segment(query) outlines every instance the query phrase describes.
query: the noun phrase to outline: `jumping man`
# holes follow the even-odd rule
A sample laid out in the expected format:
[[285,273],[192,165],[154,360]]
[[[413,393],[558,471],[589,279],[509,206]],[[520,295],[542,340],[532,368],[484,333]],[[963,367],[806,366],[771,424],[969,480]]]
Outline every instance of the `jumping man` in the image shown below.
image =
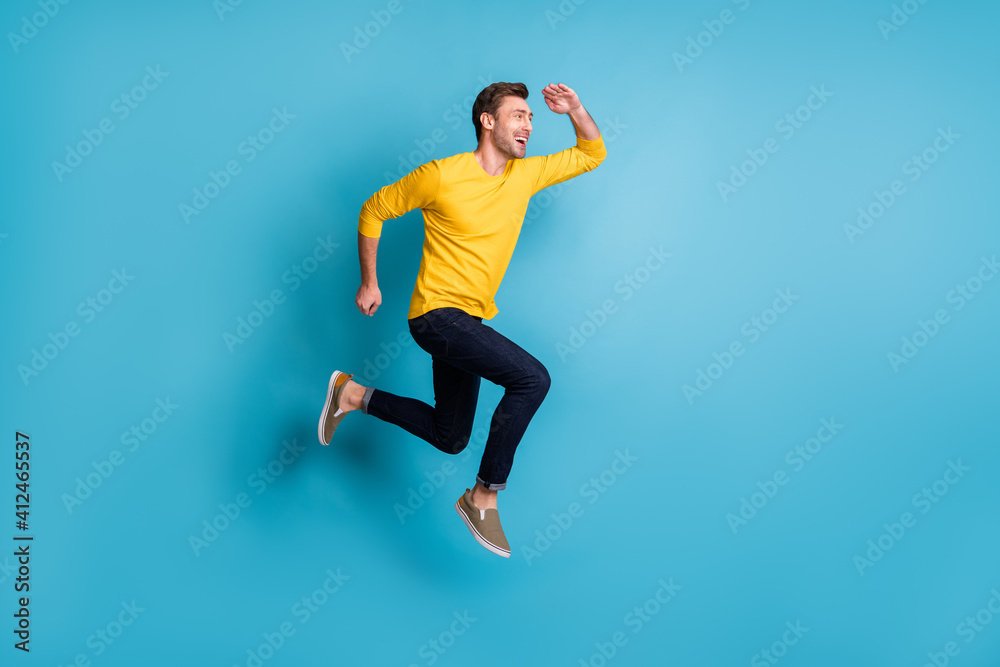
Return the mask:
[[432,356],[434,405],[355,383],[352,374],[334,370],[319,423],[319,439],[327,446],[344,415],[355,409],[396,425],[449,454],[459,454],[469,443],[482,377],[506,390],[494,413],[476,481],[455,503],[456,510],[476,540],[485,548],[506,558],[511,554],[497,512],[497,491],[505,489],[516,449],[551,384],[547,369],[533,356],[483,322],[498,314],[494,299],[514,250],[532,194],[596,168],[607,155],[601,134],[575,92],[564,84],[549,84],[542,91],[546,104],[555,113],[568,114],[577,134],[577,146],[549,155],[525,158],[533,115],[527,103],[528,90],[523,83],[497,82],[480,91],[471,112],[478,142],[477,150],[425,163],[394,183],[381,188],[361,207],[358,238],[362,282],[355,299],[361,314],[372,316],[382,302],[376,275],[377,248],[383,222],[418,208],[422,210],[425,230],[422,259],[407,315],[410,332],[417,345]]

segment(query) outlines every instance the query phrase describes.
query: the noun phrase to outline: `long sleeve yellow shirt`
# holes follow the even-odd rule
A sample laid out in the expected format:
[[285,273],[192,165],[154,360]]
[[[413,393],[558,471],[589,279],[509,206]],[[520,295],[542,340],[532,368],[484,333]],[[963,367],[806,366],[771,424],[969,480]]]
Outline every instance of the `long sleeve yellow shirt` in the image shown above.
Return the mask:
[[384,220],[398,217],[416,208],[422,209],[425,231],[422,258],[408,313],[410,320],[436,308],[456,307],[474,316],[490,319],[498,313],[494,299],[513,253],[531,196],[545,188],[594,169],[608,155],[601,136],[590,141],[577,136],[576,146],[554,154],[509,160],[503,173],[497,176],[487,174],[470,151],[423,164],[395,183],[383,187],[362,205],[358,230],[363,236],[379,238]]

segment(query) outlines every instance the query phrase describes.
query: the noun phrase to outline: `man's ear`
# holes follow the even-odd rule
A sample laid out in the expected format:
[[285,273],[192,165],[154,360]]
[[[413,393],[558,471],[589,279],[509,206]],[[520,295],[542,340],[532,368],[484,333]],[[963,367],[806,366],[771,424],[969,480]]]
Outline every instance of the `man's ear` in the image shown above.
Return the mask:
[[487,112],[483,112],[480,117],[480,122],[484,129],[493,130],[494,120],[491,115]]

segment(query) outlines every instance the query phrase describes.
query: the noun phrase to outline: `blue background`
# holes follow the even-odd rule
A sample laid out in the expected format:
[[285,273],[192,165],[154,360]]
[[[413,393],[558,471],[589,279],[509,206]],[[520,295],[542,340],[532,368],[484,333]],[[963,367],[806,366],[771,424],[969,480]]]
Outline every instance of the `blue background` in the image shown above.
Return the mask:
[[[753,2],[452,4],[402,1],[395,15],[383,3],[245,2],[222,14],[207,0],[168,3],[70,2],[21,44],[10,41],[40,5],[20,0],[2,5],[4,167],[0,262],[3,286],[3,535],[14,536],[14,430],[31,434],[32,653],[13,650],[14,558],[0,559],[5,664],[176,665],[252,665],[266,634],[295,627],[264,665],[651,665],[763,665],[765,648],[789,665],[925,665],[952,640],[959,651],[947,664],[982,667],[1000,662],[1000,618],[964,636],[960,627],[1000,590],[996,422],[1000,280],[986,281],[960,311],[948,295],[998,253],[996,4],[927,1],[896,30],[882,34],[892,2]],[[474,543],[451,506],[477,472],[481,440],[455,459],[360,411],[346,418],[329,449],[316,443],[316,425],[330,373],[338,368],[389,391],[432,401],[430,358],[408,338],[405,317],[420,257],[422,226],[417,210],[385,225],[377,262],[384,303],[373,318],[358,314],[357,213],[414,150],[419,163],[475,148],[468,108],[485,81],[524,81],[535,116],[530,156],[572,146],[572,123],[546,109],[540,90],[551,81],[571,85],[604,133],[609,155],[599,169],[537,195],[488,323],[542,360],[554,383],[522,442],[500,509],[513,557],[500,559]],[[242,171],[187,223],[179,209],[232,159]],[[52,167],[106,117],[115,129],[61,180]],[[771,137],[779,147],[735,192],[722,197],[718,184]],[[852,244],[845,228],[897,179],[906,189]],[[228,345],[223,337],[276,289],[284,298],[244,342]],[[914,182],[903,166],[949,128],[960,137]],[[276,107],[295,116],[251,162],[238,147],[268,124]],[[158,65],[168,75],[123,119],[111,105]],[[824,418],[843,427],[799,470],[785,455],[815,436]],[[906,364],[888,360],[941,308],[949,318]],[[154,415],[157,398],[179,406],[132,452],[121,435]],[[832,94],[789,138],[775,124],[808,101],[813,85]],[[71,321],[80,328],[35,376],[18,372]],[[296,289],[282,277],[316,250],[319,238],[337,246]],[[97,314],[77,309],[123,270],[134,278]],[[307,618],[293,610],[338,570],[349,578]],[[117,450],[121,464],[78,504],[65,500]],[[913,498],[945,476],[950,461],[968,469],[931,505]],[[132,601],[142,611],[111,645],[94,638],[110,629]],[[484,382],[475,426],[485,428],[502,390]],[[355,54],[342,50],[374,17],[392,18]],[[304,449],[262,488],[254,473],[297,447]],[[736,340],[745,351],[725,368],[710,366]],[[671,255],[657,271],[643,272],[652,245]],[[685,391],[701,370],[716,376],[700,396]],[[233,521],[218,516],[243,492],[250,502]],[[884,536],[905,511],[914,517],[902,538]],[[774,322],[776,289],[798,297]],[[680,587],[665,605],[652,601],[662,580]],[[745,498],[760,505],[745,524],[732,523]],[[199,548],[191,544],[213,520],[225,528]],[[421,487],[427,499],[410,515],[398,511]],[[575,501],[581,509],[567,528],[556,521]],[[637,460],[609,474],[616,451]],[[601,327],[583,324],[612,299]],[[625,276],[646,280],[626,300]],[[786,623],[808,629],[792,646]]]

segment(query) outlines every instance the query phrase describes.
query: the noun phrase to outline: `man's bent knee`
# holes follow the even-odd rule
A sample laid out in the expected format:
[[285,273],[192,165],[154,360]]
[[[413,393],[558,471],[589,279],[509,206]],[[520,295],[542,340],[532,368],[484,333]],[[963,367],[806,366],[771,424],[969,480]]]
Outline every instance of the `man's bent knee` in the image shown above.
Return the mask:
[[548,393],[551,383],[551,379],[547,370],[544,366],[540,365],[540,372],[538,376],[539,389],[542,399]]
[[456,455],[462,452],[469,444],[471,437],[471,428],[470,432],[456,437],[452,433],[444,434],[438,433],[437,438],[440,450],[448,454]]
[[533,392],[537,398],[537,402],[540,404],[547,394],[551,384],[550,376],[546,368],[540,362],[533,369],[529,379],[529,384],[533,390]]
[[470,435],[463,438],[453,442],[451,446],[448,448],[447,453],[454,455],[460,454],[461,452],[465,450],[470,440]]

